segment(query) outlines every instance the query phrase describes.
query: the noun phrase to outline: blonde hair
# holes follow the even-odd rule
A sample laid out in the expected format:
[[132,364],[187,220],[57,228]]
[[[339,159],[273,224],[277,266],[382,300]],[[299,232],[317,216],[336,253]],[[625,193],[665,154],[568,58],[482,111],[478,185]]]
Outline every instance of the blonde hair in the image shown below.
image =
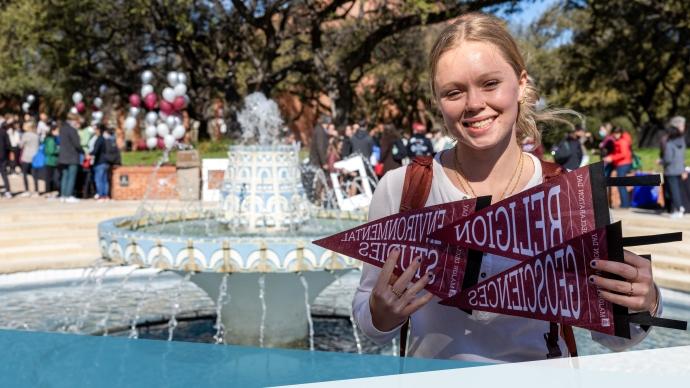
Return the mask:
[[[468,13],[458,18],[443,30],[435,42],[429,55],[430,88],[434,101],[438,102],[437,92],[434,82],[440,57],[446,52],[458,46],[463,42],[469,41],[489,43],[496,47],[501,55],[511,67],[518,79],[526,68],[525,62],[515,41],[506,28],[501,20],[493,16],[479,13]],[[574,115],[581,119],[581,115],[574,111],[566,109],[545,109],[537,112],[536,106],[539,99],[539,94],[531,78],[527,76],[527,82],[520,101],[518,115],[516,122],[518,143],[526,137],[532,137],[537,144],[541,143],[541,134],[537,126],[537,122],[546,121],[555,121],[565,123],[572,127],[572,123],[562,117],[566,114]],[[447,130],[444,126],[444,134],[448,135]]]

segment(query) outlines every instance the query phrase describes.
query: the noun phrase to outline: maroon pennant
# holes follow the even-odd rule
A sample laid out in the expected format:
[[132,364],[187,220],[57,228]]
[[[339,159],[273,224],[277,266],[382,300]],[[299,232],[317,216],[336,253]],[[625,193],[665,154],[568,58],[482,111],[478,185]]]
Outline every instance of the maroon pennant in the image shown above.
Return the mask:
[[431,237],[458,246],[521,260],[528,259],[566,241],[604,226],[609,223],[609,213],[602,163],[596,163],[555,177],[547,182],[524,191],[477,211],[466,218],[458,220],[431,234]]
[[594,274],[603,275],[588,265],[592,259],[623,261],[623,249],[620,222],[610,226],[599,228],[581,235],[540,253],[533,257],[511,268],[462,291],[439,303],[465,309],[472,309],[566,324],[621,337],[630,338],[626,309],[605,300],[598,295],[596,286],[588,281],[589,276]]
[[430,233],[465,217],[474,212],[479,203],[490,201],[486,196],[417,209],[388,216],[313,242],[315,244],[325,248],[379,267],[382,267],[389,254],[396,248],[400,249],[400,256],[393,273],[400,275],[415,259],[421,256],[422,263],[413,280],[415,280],[429,271],[434,271],[426,290],[444,299],[454,295],[462,288],[467,263],[468,250],[446,244],[428,237]]

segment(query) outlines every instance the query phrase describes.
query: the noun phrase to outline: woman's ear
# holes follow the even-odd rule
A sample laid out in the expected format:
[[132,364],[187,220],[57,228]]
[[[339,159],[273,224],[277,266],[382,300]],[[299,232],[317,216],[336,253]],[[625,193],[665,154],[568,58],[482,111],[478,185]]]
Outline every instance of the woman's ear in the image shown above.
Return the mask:
[[526,92],[528,81],[528,75],[526,71],[527,70],[523,70],[518,78],[519,88],[519,96],[518,101],[523,102],[524,102],[527,96],[526,97]]

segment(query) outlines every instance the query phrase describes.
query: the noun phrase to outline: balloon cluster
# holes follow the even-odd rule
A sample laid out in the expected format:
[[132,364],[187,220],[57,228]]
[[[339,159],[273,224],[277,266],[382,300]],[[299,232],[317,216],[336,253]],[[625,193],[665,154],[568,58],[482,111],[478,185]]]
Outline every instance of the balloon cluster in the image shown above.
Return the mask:
[[26,113],[28,113],[31,107],[35,101],[36,100],[34,95],[33,94],[29,94],[26,99],[25,102],[22,103],[22,110]]
[[[94,126],[98,124],[102,121],[104,115],[101,109],[103,105],[103,99],[97,96],[93,100],[91,111],[91,125]],[[74,106],[70,108],[70,113],[83,115],[86,111],[86,103],[84,99],[84,95],[79,91],[77,91],[72,94],[72,99]],[[99,90],[103,92],[105,88],[104,86],[101,86]]]
[[134,93],[129,96],[130,107],[128,116],[125,122],[125,129],[131,131],[137,126],[138,118],[142,105],[147,111],[144,116],[145,126],[146,144],[149,149],[157,148],[159,142],[161,138],[166,149],[171,149],[185,134],[185,129],[182,123],[181,111],[186,107],[189,101],[186,84],[187,78],[185,74],[181,72],[172,71],[168,73],[166,78],[169,85],[162,90],[160,101],[151,83],[155,77],[149,69],[141,73],[142,86],[140,94]]

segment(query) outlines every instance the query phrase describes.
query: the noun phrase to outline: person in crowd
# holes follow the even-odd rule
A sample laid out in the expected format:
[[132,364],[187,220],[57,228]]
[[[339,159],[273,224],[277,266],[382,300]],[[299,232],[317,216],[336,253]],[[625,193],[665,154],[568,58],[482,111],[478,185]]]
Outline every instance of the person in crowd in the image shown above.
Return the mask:
[[[613,130],[613,151],[610,153],[603,159],[605,163],[610,164],[615,170],[618,177],[624,177],[632,170],[632,139],[629,133],[620,127],[615,127]],[[630,194],[627,187],[620,186],[618,187],[620,198],[620,208],[628,208],[630,205]]]
[[[538,93],[528,74],[517,45],[502,21],[492,16],[473,13],[462,16],[446,26],[432,47],[429,62],[432,99],[438,106],[449,134],[458,140],[454,148],[437,154],[432,161],[433,177],[425,206],[430,206],[473,197],[491,195],[494,202],[542,183],[542,163],[535,157],[521,151],[520,142],[525,135],[541,138],[536,123],[559,118],[559,112],[547,109],[536,111]],[[557,348],[567,355],[567,348],[557,332],[550,336],[552,325],[548,322],[501,314],[477,313],[469,314],[457,308],[440,305],[438,297],[423,290],[426,285],[440,275],[440,268],[421,273],[421,258],[410,262],[402,273],[392,276],[400,252],[391,249],[383,268],[364,263],[361,280],[353,299],[353,316],[358,326],[371,340],[383,344],[398,336],[404,323],[410,318],[409,355],[414,357],[455,359],[480,362],[513,362],[543,359]],[[627,308],[657,314],[660,293],[652,282],[650,261],[626,251],[625,262],[594,261],[590,265],[605,273],[616,274],[625,280],[606,279],[597,274],[590,279],[597,287],[602,298]],[[369,221],[375,220],[398,212],[403,190],[406,167],[388,171],[376,188],[369,210]],[[591,332],[593,340],[612,349],[621,350],[640,342],[647,334],[647,330],[635,324],[630,324],[630,340]],[[490,277],[514,265],[514,260],[486,253],[479,270],[482,276]],[[632,283],[636,293],[619,292],[621,288],[628,290]]]
[[434,153],[437,153],[447,149],[453,148],[454,144],[453,139],[448,136],[438,127],[434,127],[431,131],[431,137],[430,139],[432,143],[433,147]]
[[39,113],[39,120],[36,126],[36,132],[40,140],[42,144],[50,131],[49,121],[50,122],[48,115],[44,112]]
[[310,157],[309,159],[311,164],[320,168],[326,171],[327,169],[327,150],[329,142],[328,126],[331,124],[331,118],[324,115],[320,117],[319,122],[314,128],[312,134],[310,150]]
[[59,147],[59,128],[57,124],[53,123],[49,132],[45,139],[44,144],[45,163],[44,170],[46,185],[46,193],[51,193],[57,190],[59,193],[60,187],[60,183],[58,167]]
[[343,133],[342,142],[342,150],[341,157],[346,158],[352,154],[352,147],[351,138],[354,133],[353,125],[349,124],[345,126]]
[[614,148],[615,138],[613,134],[613,126],[610,122],[606,122],[600,126],[598,133],[600,140],[599,146],[600,158],[605,162],[604,171],[605,176],[610,176],[614,168],[612,163],[606,161],[606,157],[610,154],[614,152]]
[[116,164],[119,157],[119,151],[115,139],[104,124],[98,125],[98,134],[95,141],[93,149],[91,152],[93,163],[94,178],[96,190],[96,194],[95,198],[100,201],[109,199],[110,195],[110,186],[109,182],[110,170],[112,164]]
[[72,203],[80,201],[74,195],[78,168],[80,164],[80,158],[85,153],[80,143],[80,138],[77,130],[81,125],[81,116],[70,112],[67,117],[67,119],[62,125],[59,132],[60,142],[58,160],[61,177],[61,185],[60,192],[62,201]]
[[667,138],[663,154],[664,180],[664,191],[669,191],[671,214],[671,218],[682,218],[685,210],[682,204],[681,197],[681,180],[687,179],[687,174],[685,170],[685,153],[686,149],[685,136],[685,119],[679,115],[671,119]]
[[329,144],[327,150],[327,172],[331,173],[338,172],[334,165],[334,164],[342,159],[340,153],[342,149],[342,141],[336,136],[329,138]]
[[[664,132],[660,137],[659,146],[659,158],[656,162],[663,167],[664,165],[664,155],[667,143],[671,134],[677,133],[678,131],[685,132],[685,128],[686,122],[684,116],[675,116],[670,119]],[[663,190],[664,202],[666,211],[673,214],[674,212],[672,205],[672,199],[670,190]],[[666,176],[664,176],[664,182],[667,182]]]
[[352,147],[352,153],[357,153],[361,154],[366,161],[370,160],[375,146],[376,144],[374,140],[370,135],[367,130],[366,123],[361,121],[357,126],[356,130],[350,139]]
[[534,138],[530,136],[525,136],[521,143],[521,147],[523,152],[531,153],[531,154],[536,156],[539,160],[543,159],[544,151],[542,144],[537,144]]
[[22,172],[25,191],[20,195],[25,196],[31,196],[28,180],[28,176],[31,175],[33,182],[33,191],[35,196],[39,196],[38,181],[38,174],[32,167],[32,162],[39,149],[40,142],[38,134],[36,132],[36,127],[34,123],[30,121],[24,123],[24,131],[19,144],[22,151],[21,153],[20,162]]
[[8,130],[8,136],[10,140],[11,153],[10,158],[10,171],[12,174],[16,174],[18,169],[20,169],[20,159],[21,147],[20,149],[21,133],[19,122],[15,119],[11,119]]
[[384,127],[381,139],[381,155],[383,166],[383,175],[389,171],[401,166],[404,158],[407,157],[407,150],[405,145],[403,144],[401,135],[397,129],[393,124],[386,124]]
[[0,127],[0,179],[2,179],[2,192],[0,192],[0,196],[8,198],[12,196],[10,186],[9,178],[7,173],[8,171],[11,149],[11,145],[8,133],[8,124],[6,120]]
[[412,125],[413,134],[409,141],[407,145],[407,151],[408,155],[412,158],[416,156],[429,156],[434,154],[434,150],[433,146],[431,142],[426,136],[426,127],[420,122],[414,122]]
[[583,153],[581,144],[578,138],[577,133],[575,128],[571,128],[566,134],[565,138],[559,143],[556,149],[553,153],[554,159],[560,165],[568,170],[573,170],[580,167],[583,157]]
[[80,145],[84,151],[78,171],[76,185],[79,197],[84,198],[89,198],[93,197],[95,191],[94,176],[92,165],[93,163],[91,152],[96,138],[96,131],[93,125],[86,125],[78,130]]

